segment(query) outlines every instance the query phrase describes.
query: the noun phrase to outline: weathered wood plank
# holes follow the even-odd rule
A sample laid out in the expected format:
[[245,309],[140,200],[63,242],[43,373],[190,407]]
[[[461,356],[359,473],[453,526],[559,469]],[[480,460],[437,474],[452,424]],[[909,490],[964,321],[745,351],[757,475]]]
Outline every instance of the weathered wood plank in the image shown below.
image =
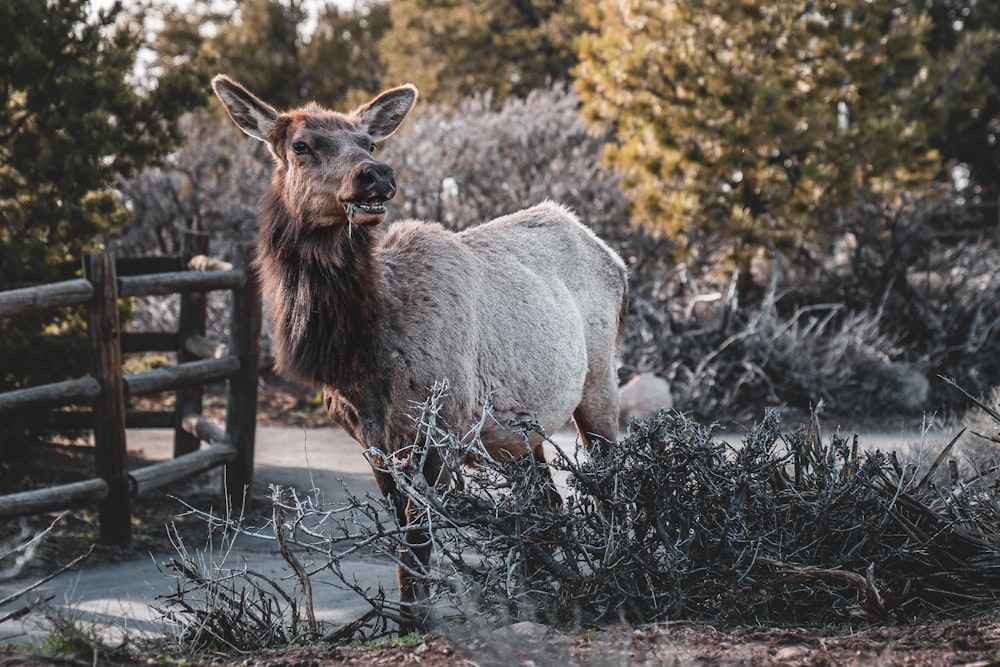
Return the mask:
[[[174,411],[130,410],[126,410],[126,429],[174,429]],[[46,418],[46,424],[55,430],[90,430],[93,426],[93,414],[91,410],[65,411],[56,410],[50,412]]]
[[160,273],[183,271],[184,265],[182,258],[178,256],[145,256],[140,257],[116,258],[116,273],[119,277]]
[[58,407],[77,404],[90,403],[101,395],[101,386],[98,380],[90,377],[85,377],[10,391],[0,394],[0,414],[17,409]]
[[124,332],[121,337],[122,352],[126,353],[145,352],[160,352],[175,351],[178,346],[178,337],[176,333],[170,332]]
[[[233,497],[241,501],[243,489],[252,483],[257,374],[259,359],[260,303],[256,283],[246,271],[200,254],[189,259],[190,270],[148,275],[118,275],[113,254],[89,256],[83,261],[87,278],[0,293],[0,317],[34,309],[89,303],[88,316],[93,377],[74,379],[0,394],[0,413],[21,408],[39,409],[93,403],[92,411],[55,411],[52,420],[81,427],[94,426],[97,479],[0,497],[0,518],[21,516],[95,502],[99,504],[101,542],[123,544],[131,539],[131,496],[145,493],[226,463]],[[230,378],[226,429],[192,413],[180,425],[198,441],[210,442],[210,446],[128,473],[125,443],[126,417],[130,426],[168,426],[176,419],[174,413],[128,413],[124,410],[126,391],[134,395],[180,388]],[[118,313],[119,297],[174,293],[180,291],[193,306],[194,326],[188,326],[183,336],[170,332],[122,334]],[[222,289],[234,290],[233,325],[235,331],[230,347],[205,338],[199,325],[200,293]],[[176,350],[182,358],[205,357],[179,366],[121,376],[121,350],[133,351]],[[140,272],[152,265],[139,259],[122,263],[123,273]],[[159,270],[178,261],[166,259],[156,265]]]
[[7,519],[74,507],[99,502],[108,495],[109,487],[103,479],[95,478],[88,480],[41,489],[10,494],[0,495],[0,519]]
[[211,291],[225,289],[241,289],[246,283],[246,273],[240,270],[230,271],[194,272],[189,271],[125,277],[120,278],[120,296],[126,297],[171,294],[177,292],[202,291]]
[[130,475],[134,489],[135,495],[139,496],[163,487],[192,475],[221,465],[233,459],[236,454],[236,448],[229,444],[223,443],[199,450],[174,459],[157,463],[132,471]]
[[219,359],[214,359],[191,362],[180,365],[125,375],[124,380],[127,395],[131,397],[161,391],[174,389],[191,384],[225,379],[236,375],[240,369],[240,362],[235,356],[229,356]]
[[242,255],[243,266],[247,279],[246,288],[233,292],[232,306],[231,349],[240,361],[240,371],[230,382],[227,400],[226,432],[237,450],[236,456],[226,467],[226,481],[229,506],[235,509],[241,508],[245,498],[250,498],[253,478],[261,324],[261,301],[256,273],[246,260],[250,256],[248,248],[244,248]]
[[61,307],[86,303],[93,297],[93,286],[88,280],[80,278],[72,280],[5,291],[0,293],[0,316],[8,316],[31,310],[56,307]]
[[126,412],[126,424],[129,429],[167,429],[174,428],[174,413],[171,411],[135,410]]
[[[201,358],[189,351],[188,343],[191,338],[204,336],[206,329],[206,319],[207,305],[206,293],[201,291],[181,292],[178,325],[178,337],[177,362],[181,364],[194,361]],[[184,416],[192,412],[200,414],[202,410],[203,386],[200,382],[179,387],[176,392],[174,440],[174,458],[195,451],[201,446],[199,440],[184,430],[181,421]],[[201,232],[187,232],[184,238],[184,253],[185,265],[192,256],[203,256],[208,252],[209,242],[208,234]]]

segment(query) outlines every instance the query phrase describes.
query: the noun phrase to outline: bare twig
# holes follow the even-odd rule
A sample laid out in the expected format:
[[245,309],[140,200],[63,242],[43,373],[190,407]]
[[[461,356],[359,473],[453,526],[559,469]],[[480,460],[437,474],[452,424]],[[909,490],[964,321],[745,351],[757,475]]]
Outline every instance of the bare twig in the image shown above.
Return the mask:
[[85,553],[78,556],[69,562],[63,565],[55,571],[43,577],[35,582],[16,592],[0,600],[0,607],[6,606],[43,585],[57,576],[71,569],[88,558],[93,551],[95,545],[91,545]]
[[292,569],[298,579],[303,591],[308,628],[311,633],[318,633],[318,628],[314,611],[311,582],[304,568],[289,548],[285,536],[285,503],[290,500],[294,500],[294,493],[289,490],[284,490],[278,487],[272,487],[272,494],[273,528],[280,554]]

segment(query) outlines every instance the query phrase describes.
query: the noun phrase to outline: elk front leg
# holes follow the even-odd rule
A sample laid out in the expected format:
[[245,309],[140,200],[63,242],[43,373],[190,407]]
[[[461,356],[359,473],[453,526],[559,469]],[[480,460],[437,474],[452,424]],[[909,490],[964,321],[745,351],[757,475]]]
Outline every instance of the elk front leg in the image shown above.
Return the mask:
[[[427,530],[407,530],[404,536],[404,545],[399,552],[399,563],[397,567],[397,578],[400,594],[400,609],[402,617],[399,621],[399,632],[400,636],[426,628],[427,610],[422,608],[420,603],[429,597],[429,588],[419,575],[427,575],[431,552],[431,540]],[[375,470],[375,478],[381,492],[391,503],[400,527],[407,528],[421,521],[412,500],[405,499],[392,475],[384,471]]]

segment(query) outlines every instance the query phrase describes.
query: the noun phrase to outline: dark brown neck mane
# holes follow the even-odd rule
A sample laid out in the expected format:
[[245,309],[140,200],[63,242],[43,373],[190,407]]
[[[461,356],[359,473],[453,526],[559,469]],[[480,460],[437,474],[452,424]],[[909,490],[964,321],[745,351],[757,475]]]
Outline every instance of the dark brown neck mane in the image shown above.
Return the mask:
[[277,370],[299,380],[338,388],[364,380],[385,357],[379,353],[384,307],[380,292],[382,273],[374,256],[379,230],[365,226],[347,230],[347,225],[308,227],[294,222],[282,199],[279,187],[274,183],[261,200],[256,261],[266,293],[273,322]]

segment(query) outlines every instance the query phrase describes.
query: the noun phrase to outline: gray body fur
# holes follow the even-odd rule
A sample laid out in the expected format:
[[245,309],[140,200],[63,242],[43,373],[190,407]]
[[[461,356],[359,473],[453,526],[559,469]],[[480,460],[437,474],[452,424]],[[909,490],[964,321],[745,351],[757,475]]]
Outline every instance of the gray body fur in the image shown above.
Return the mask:
[[[377,263],[385,266],[380,291],[387,299],[383,372],[390,376],[391,400],[383,420],[368,421],[349,380],[346,387],[326,386],[332,415],[357,411],[360,419],[354,436],[364,444],[392,450],[412,444],[415,431],[411,417],[415,405],[425,401],[434,383],[447,379],[450,389],[443,417],[464,431],[480,419],[485,399],[494,393],[493,421],[484,431],[484,445],[495,455],[502,449],[513,455],[524,453],[523,436],[506,428],[508,420],[535,419],[548,432],[553,432],[577,413],[586,443],[592,433],[613,442],[617,423],[617,379],[615,366],[625,298],[625,268],[620,258],[562,206],[548,202],[455,234],[434,223],[407,221],[390,225],[376,251]],[[540,444],[540,436],[532,434],[532,445]],[[349,427],[352,420],[337,419]]]

